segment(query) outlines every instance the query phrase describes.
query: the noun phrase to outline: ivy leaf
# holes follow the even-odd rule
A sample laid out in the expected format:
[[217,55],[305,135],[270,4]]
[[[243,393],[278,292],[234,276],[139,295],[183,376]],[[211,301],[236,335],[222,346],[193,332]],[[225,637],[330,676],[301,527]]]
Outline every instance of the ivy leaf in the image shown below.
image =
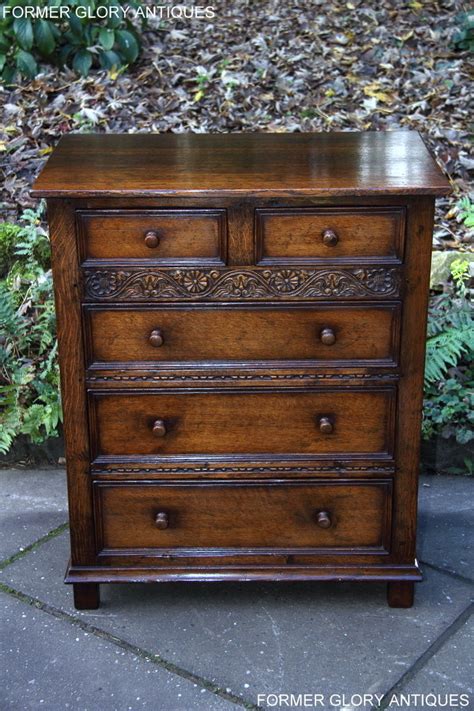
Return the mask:
[[0,54],[0,72],[2,72],[6,62],[6,56],[2,54]]
[[73,69],[79,73],[83,76],[87,75],[91,67],[93,58],[91,53],[87,50],[81,49],[75,53],[73,61]]
[[32,54],[21,49],[16,56],[16,64],[17,68],[21,73],[30,78],[34,78],[37,73],[37,64]]
[[126,30],[120,30],[116,32],[117,42],[121,52],[127,62],[132,64],[137,59],[139,52],[138,42],[132,33]]
[[59,66],[65,66],[71,54],[74,49],[74,46],[70,44],[66,44],[59,50],[58,61]]
[[61,29],[55,24],[53,22],[49,22],[49,26],[55,40],[57,42],[61,39],[62,35]]
[[1,29],[0,30],[0,52],[4,53],[6,54],[10,48],[11,44],[11,39],[10,39],[3,33]]
[[115,51],[109,50],[110,51],[105,51],[100,54],[100,63],[102,67],[106,69],[110,69],[117,68],[121,66],[121,60],[119,56]]
[[[120,12],[116,14],[118,15],[111,15],[108,20],[108,23],[107,23],[110,28],[116,29],[121,25],[122,21],[120,16]],[[109,6],[110,10],[112,8],[121,8],[120,3],[116,2],[111,2]]]
[[84,44],[88,47],[93,45],[94,43],[93,36],[95,27],[91,24],[86,24],[83,28],[83,34],[82,39]]
[[20,18],[22,19],[15,19],[13,23],[13,28],[14,32],[19,44],[22,49],[27,50],[31,49],[33,45],[33,27],[31,21],[28,19]]
[[82,38],[83,28],[81,21],[74,12],[71,12],[69,19],[69,25],[73,34],[78,38]]
[[14,83],[16,75],[17,70],[15,66],[7,65],[4,69],[1,78],[7,88]]
[[99,42],[105,50],[111,50],[115,42],[115,33],[113,29],[101,28],[99,34]]
[[48,21],[41,19],[35,23],[34,34],[37,46],[40,53],[46,56],[50,55],[53,51],[56,44],[51,25]]

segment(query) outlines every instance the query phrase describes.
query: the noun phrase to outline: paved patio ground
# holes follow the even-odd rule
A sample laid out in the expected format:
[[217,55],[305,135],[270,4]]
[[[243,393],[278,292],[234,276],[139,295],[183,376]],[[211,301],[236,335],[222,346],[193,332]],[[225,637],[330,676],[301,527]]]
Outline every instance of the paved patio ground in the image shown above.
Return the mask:
[[[309,694],[313,705],[295,707],[351,711],[400,708],[395,700],[410,695],[408,709],[474,709],[473,628],[471,615],[474,566],[472,495],[474,479],[459,477],[424,477],[420,487],[419,556],[426,579],[417,586],[415,606],[407,611],[387,608],[383,584],[252,583],[131,585],[102,586],[102,605],[98,611],[77,612],[72,605],[72,589],[62,583],[68,552],[67,510],[64,472],[60,470],[0,470],[0,710],[91,711],[173,711],[290,708],[284,694]],[[423,707],[415,694],[434,694]],[[451,704],[442,706],[446,694],[452,694]],[[371,695],[363,705],[358,695]]]

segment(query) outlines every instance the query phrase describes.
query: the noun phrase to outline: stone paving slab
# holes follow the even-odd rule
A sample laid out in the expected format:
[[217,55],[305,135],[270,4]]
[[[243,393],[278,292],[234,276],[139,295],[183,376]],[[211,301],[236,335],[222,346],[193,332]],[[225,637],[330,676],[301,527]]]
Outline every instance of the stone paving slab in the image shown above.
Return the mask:
[[471,585],[445,574],[427,570],[426,582],[418,585],[415,608],[407,610],[392,610],[386,606],[384,584],[245,583],[126,585],[101,585],[103,606],[97,611],[79,613],[72,608],[72,590],[61,581],[68,552],[68,539],[64,533],[6,568],[0,578],[13,587],[77,616],[118,637],[150,651],[255,703],[259,693],[285,692],[342,693],[386,692],[468,605]]
[[472,532],[474,528],[474,508],[472,504],[474,493],[474,478],[455,476],[421,476],[419,496],[418,557],[424,561],[474,580],[474,546],[472,540]]
[[142,709],[174,711],[185,711],[209,709],[209,711],[230,711],[238,706],[187,680],[70,624],[9,596],[0,593],[0,607],[2,618],[0,681],[0,708],[4,711],[62,711],[69,708],[74,711],[135,711]]
[[463,708],[467,711],[474,708],[474,620],[472,616],[445,644],[412,679],[403,690],[403,694],[413,694],[421,691],[426,694],[431,693],[441,695],[443,699],[446,694],[461,694],[471,696],[470,705],[466,705],[460,698],[456,707]]
[[26,469],[0,470],[0,561],[4,560],[37,540],[67,520],[66,478],[64,470],[58,469],[31,470]]

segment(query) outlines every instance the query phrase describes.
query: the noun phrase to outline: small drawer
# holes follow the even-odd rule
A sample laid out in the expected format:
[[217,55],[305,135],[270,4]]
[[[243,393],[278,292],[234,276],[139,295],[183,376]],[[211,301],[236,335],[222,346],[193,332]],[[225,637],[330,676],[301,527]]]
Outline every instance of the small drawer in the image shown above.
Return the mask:
[[184,392],[179,390],[128,392],[101,391],[91,393],[91,430],[94,434],[92,448],[97,457],[128,455],[215,455],[300,454],[317,456],[386,455],[392,452],[394,387],[344,389],[340,387],[326,390],[260,392],[250,391],[215,391]]
[[332,208],[256,209],[256,260],[258,264],[319,263],[329,262],[333,263],[358,261],[367,263],[382,260],[395,262],[402,259],[403,244],[405,225],[405,208],[355,208],[341,207]]
[[391,481],[362,480],[357,482],[338,482],[244,483],[184,483],[159,484],[151,482],[94,482],[98,552],[148,549],[175,554],[215,549],[225,552],[250,553],[259,549],[292,549],[296,552],[382,552],[388,550],[390,533]]
[[342,306],[338,307],[298,305],[289,307],[231,306],[218,308],[199,306],[168,307],[116,308],[85,307],[86,322],[88,326],[89,364],[144,362],[148,364],[157,363],[207,362],[226,363],[265,361],[281,362],[296,361],[318,361],[336,363],[396,365],[398,358],[399,322],[399,304],[384,304],[371,306]]
[[82,255],[85,260],[136,260],[167,264],[226,264],[226,209],[161,209],[136,211],[131,210],[77,211],[78,231],[81,239]]

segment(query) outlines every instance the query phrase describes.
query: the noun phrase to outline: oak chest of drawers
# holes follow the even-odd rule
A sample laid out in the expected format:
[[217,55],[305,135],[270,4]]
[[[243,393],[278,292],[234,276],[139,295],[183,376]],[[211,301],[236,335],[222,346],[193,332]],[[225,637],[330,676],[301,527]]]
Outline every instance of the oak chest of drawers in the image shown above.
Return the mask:
[[34,195],[48,198],[58,325],[71,524],[71,560],[65,581],[73,584],[77,608],[98,607],[100,583],[133,581],[296,580],[387,580],[389,605],[411,606],[414,582],[421,578],[415,555],[417,483],[425,332],[434,196],[447,193],[448,185],[416,132],[385,133],[182,135],[71,135],[62,139],[33,188]]

